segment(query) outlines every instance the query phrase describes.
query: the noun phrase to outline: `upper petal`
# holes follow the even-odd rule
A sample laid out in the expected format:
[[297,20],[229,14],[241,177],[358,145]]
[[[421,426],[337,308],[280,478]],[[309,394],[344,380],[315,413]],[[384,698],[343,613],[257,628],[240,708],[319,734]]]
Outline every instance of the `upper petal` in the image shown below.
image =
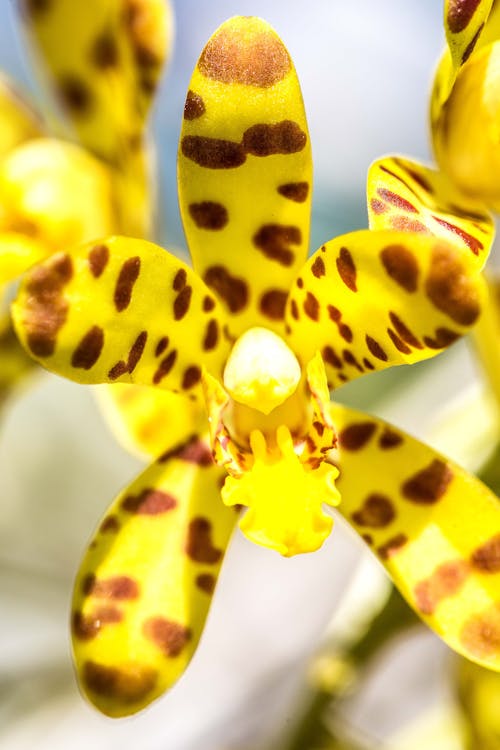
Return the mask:
[[477,260],[478,269],[484,265],[493,242],[495,229],[493,219],[481,203],[465,199],[445,175],[421,164],[398,156],[381,158],[369,167],[367,183],[368,210],[371,229],[393,229],[434,235],[454,244],[465,253],[472,253]]
[[380,420],[334,403],[331,414],[339,435],[339,489],[342,501],[338,509],[375,552],[410,605],[453,649],[484,666],[500,671],[500,505],[496,496],[477,479],[430,448]]
[[71,252],[58,254],[28,272],[13,307],[13,317],[21,341],[35,358],[54,372],[84,383],[124,381],[195,393],[199,384],[203,365],[216,376],[220,376],[230,345],[223,331],[224,315],[217,301],[199,278],[179,260],[161,248],[148,242],[113,236],[107,240],[82,246]]
[[485,293],[485,285],[477,270],[474,256],[441,239],[421,234],[390,231],[372,231],[366,230],[345,235],[328,242],[306,263],[292,288],[286,314],[288,341],[303,363],[309,361],[319,349],[325,362],[331,386],[338,386],[366,372],[383,369],[393,365],[416,362],[434,356],[468,330],[478,320]]
[[191,80],[185,107],[178,162],[180,207],[189,246],[195,268],[232,313],[231,332],[236,335],[252,325],[281,328],[289,284],[307,255],[309,238],[311,178],[311,151],[302,98],[296,73],[287,50],[273,29],[260,18],[235,17],[222,25],[206,44]]
[[229,537],[238,517],[234,510],[226,508],[220,500],[220,487],[223,470],[213,465],[209,447],[203,439],[195,437],[148,468],[116,498],[96,532],[80,568],[74,591],[72,620],[74,652],[80,681],[87,696],[104,713],[115,717],[127,715],[140,710],[170,687],[184,671],[196,648],[202,632]]

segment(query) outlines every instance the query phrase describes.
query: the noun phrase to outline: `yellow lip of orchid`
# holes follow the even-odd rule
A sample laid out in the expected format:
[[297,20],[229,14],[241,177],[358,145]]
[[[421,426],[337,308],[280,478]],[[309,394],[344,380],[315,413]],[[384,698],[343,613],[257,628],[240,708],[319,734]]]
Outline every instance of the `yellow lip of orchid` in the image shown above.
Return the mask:
[[[500,669],[498,598],[500,514],[497,498],[473,477],[398,429],[329,401],[329,385],[337,387],[365,373],[432,357],[476,324],[486,297],[479,268],[490,247],[491,227],[482,215],[471,232],[467,213],[453,226],[453,206],[428,207],[416,201],[426,177],[417,173],[407,187],[418,195],[411,197],[394,185],[381,185],[371,209],[388,218],[379,228],[350,233],[327,242],[307,261],[311,179],[310,144],[297,77],[288,52],[274,30],[261,19],[237,17],[224,23],[207,43],[195,69],[186,100],[178,163],[180,205],[195,270],[151,243],[115,235],[54,256],[28,273],[12,309],[16,328],[26,349],[47,368],[82,383],[130,383],[159,388],[179,396],[178,408],[189,401],[208,413],[208,436],[188,411],[175,446],[165,424],[156,423],[158,446],[163,434],[168,448],[115,501],[95,533],[77,578],[73,603],[73,644],[82,686],[93,703],[110,716],[123,716],[137,711],[159,696],[184,670],[200,637],[223,557],[241,503],[247,507],[239,525],[252,540],[289,555],[318,548],[333,524],[321,506],[339,504],[339,509],[390,572],[408,602],[455,649],[492,669]],[[441,228],[436,235],[428,230],[427,221]],[[406,225],[391,225],[392,219],[406,219]]]

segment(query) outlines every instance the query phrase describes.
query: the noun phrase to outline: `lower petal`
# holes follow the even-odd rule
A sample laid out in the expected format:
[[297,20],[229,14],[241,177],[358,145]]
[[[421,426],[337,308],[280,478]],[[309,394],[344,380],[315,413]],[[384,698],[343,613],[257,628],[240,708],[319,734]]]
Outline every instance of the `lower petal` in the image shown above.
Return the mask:
[[72,613],[74,654],[82,686],[89,699],[105,714],[115,717],[129,715],[143,708],[169,688],[183,672],[192,657],[203,629],[222,561],[237,514],[220,502],[220,488],[223,471],[214,465],[208,445],[203,439],[195,438],[176,450],[166,454],[146,470],[117,498],[104,518],[84,559],[76,582]]
[[374,551],[409,604],[455,651],[488,668],[500,671],[500,505],[496,496],[477,479],[427,446],[375,418],[337,404],[332,407],[332,418],[339,434],[339,453],[340,477],[337,483],[343,499],[339,510]]

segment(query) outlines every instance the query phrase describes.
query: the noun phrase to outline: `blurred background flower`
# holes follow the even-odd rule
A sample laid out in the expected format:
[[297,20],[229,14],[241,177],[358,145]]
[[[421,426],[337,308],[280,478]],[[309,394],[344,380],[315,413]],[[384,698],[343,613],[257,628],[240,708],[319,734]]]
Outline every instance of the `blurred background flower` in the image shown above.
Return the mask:
[[[172,692],[140,716],[116,723],[100,716],[79,697],[70,666],[67,626],[72,580],[93,525],[111,497],[136,474],[141,465],[117,445],[98,412],[89,390],[43,374],[32,390],[14,403],[5,415],[0,436],[1,513],[0,534],[0,745],[8,750],[87,748],[110,750],[140,746],[146,750],[237,750],[279,747],[280,738],[292,729],[307,698],[304,671],[325,634],[340,642],[356,623],[381,606],[388,585],[382,571],[339,521],[321,552],[287,560],[236,535],[201,645],[187,673]],[[312,249],[336,234],[366,226],[365,181],[368,163],[386,153],[403,153],[424,161],[430,158],[427,124],[428,97],[433,71],[444,42],[441,3],[425,0],[418,3],[314,0],[305,5],[294,0],[215,0],[211,3],[173,0],[176,21],[175,50],[160,92],[153,128],[159,151],[159,241],[169,247],[184,247],[176,197],[176,154],[185,93],[193,66],[207,38],[222,21],[234,14],[261,15],[274,25],[290,51],[299,74],[308,115],[315,168]],[[434,738],[443,737],[439,750],[461,749],[447,673],[452,656],[431,633],[418,631],[380,658],[365,685],[339,707],[341,726],[361,747],[411,747],[409,739],[397,738],[396,733],[434,710],[424,731]],[[442,405],[475,383],[475,371],[463,341],[432,362],[379,374],[341,390],[340,400],[377,413],[418,436],[428,438],[433,416]],[[13,1],[0,6],[0,66],[40,96],[39,81],[34,79]],[[434,444],[447,452],[449,431],[440,432]]]

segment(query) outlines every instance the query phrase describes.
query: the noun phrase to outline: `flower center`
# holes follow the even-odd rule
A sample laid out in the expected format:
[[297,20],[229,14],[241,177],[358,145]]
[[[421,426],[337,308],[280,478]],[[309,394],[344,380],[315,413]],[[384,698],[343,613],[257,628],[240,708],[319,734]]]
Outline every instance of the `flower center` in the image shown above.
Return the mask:
[[318,549],[332,528],[332,518],[324,512],[324,505],[336,505],[340,498],[335,486],[338,470],[325,460],[336,443],[335,431],[329,414],[329,394],[323,360],[318,352],[302,371],[294,354],[280,337],[264,328],[252,328],[238,339],[227,361],[223,376],[223,385],[207,372],[203,372],[203,384],[215,461],[229,472],[221,496],[226,505],[245,505],[248,511],[240,521],[240,527],[247,537],[255,542],[272,548],[286,556]]

